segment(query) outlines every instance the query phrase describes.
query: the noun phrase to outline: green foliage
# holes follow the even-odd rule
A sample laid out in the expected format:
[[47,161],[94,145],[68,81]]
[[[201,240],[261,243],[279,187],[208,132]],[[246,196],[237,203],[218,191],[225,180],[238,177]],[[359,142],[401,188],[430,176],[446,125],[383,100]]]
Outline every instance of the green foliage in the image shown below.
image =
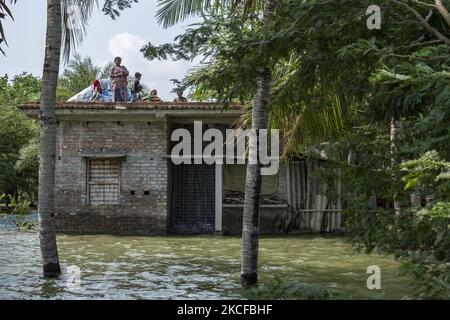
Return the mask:
[[[415,286],[420,297],[446,297],[446,289],[435,284],[448,282],[448,220],[447,213],[449,172],[447,163],[450,159],[450,90],[450,48],[437,38],[433,28],[445,36],[449,31],[441,15],[435,11],[430,15],[430,7],[416,1],[379,0],[376,4],[382,8],[382,30],[367,29],[366,9],[374,3],[370,0],[341,0],[338,5],[332,0],[281,0],[270,23],[262,24],[260,16],[244,8],[245,1],[241,1],[242,6],[233,7],[228,1],[208,2],[217,6],[205,6],[206,1],[175,1],[163,0],[159,20],[169,25],[201,10],[202,21],[191,26],[171,44],[155,46],[150,43],[141,50],[148,59],[184,59],[203,58],[203,64],[184,79],[183,84],[192,89],[194,99],[226,102],[244,102],[251,109],[251,101],[256,91],[256,80],[261,65],[269,66],[273,76],[273,87],[269,109],[272,126],[283,131],[284,155],[289,158],[323,150],[329,159],[330,169],[323,169],[322,178],[332,184],[339,169],[343,186],[343,202],[347,208],[346,229],[357,249],[397,255],[409,273],[415,276]],[[420,202],[428,198],[427,207],[412,205],[410,198],[418,193]],[[402,124],[397,133],[391,136],[390,124],[393,119]],[[427,18],[427,28],[417,18],[418,14]],[[248,125],[251,115],[250,111],[242,122]],[[409,267],[409,263],[418,268],[417,272]],[[400,205],[400,213],[393,208]]]
[[31,75],[25,73],[15,77],[10,81],[7,75],[0,78],[0,124],[0,150],[2,150],[0,157],[0,193],[6,193],[16,195],[24,192],[29,194],[30,199],[37,185],[37,179],[30,180],[28,173],[32,170],[36,170],[36,164],[30,168],[28,162],[20,167],[16,166],[26,153],[23,149],[27,149],[34,142],[38,140],[38,128],[35,123],[18,110],[17,105],[25,101],[35,99],[39,96],[40,86],[40,80]]
[[18,105],[18,104],[26,101],[39,100],[40,88],[40,79],[30,74],[24,72],[24,73],[16,76],[11,79],[6,75],[0,77],[0,104],[3,105]]
[[417,208],[405,208],[399,218],[395,216],[391,206],[384,209],[379,207],[372,210],[351,205],[346,215],[347,219],[347,229],[353,241],[360,249],[364,249],[368,252],[375,251],[387,254],[394,254],[401,261],[401,270],[405,273],[413,276],[412,284],[419,298],[450,298],[450,202],[448,190],[449,179],[441,174],[448,171],[450,163],[442,160],[435,151],[430,151],[417,160],[405,161],[401,166],[403,175],[402,180],[405,186],[429,195],[433,195],[435,200],[431,199],[425,207]]
[[156,15],[157,20],[165,28],[172,26],[179,22],[183,21],[189,17],[196,16],[218,9],[224,6],[229,6],[234,10],[240,7],[244,9],[246,13],[249,11],[258,12],[262,10],[263,0],[247,0],[243,1],[239,0],[158,0],[158,5],[159,9]]
[[261,29],[259,16],[244,14],[245,8],[236,6],[232,11],[226,1],[224,5],[215,6],[204,12],[202,22],[190,25],[184,34],[177,36],[174,44],[165,44],[157,46],[149,43],[140,50],[148,60],[171,58],[175,60],[183,59],[190,60],[201,56],[202,64],[184,80],[183,86],[194,88],[193,98],[199,100],[207,100],[212,99],[228,103],[235,101],[243,101],[251,99],[256,90],[256,80],[258,71],[254,66],[258,64],[261,58],[254,50],[249,50],[249,46],[256,47],[262,33],[255,31]]
[[[435,259],[440,266],[429,273],[408,271],[415,276],[415,287],[420,297],[446,297],[444,289],[436,287],[434,279],[448,280],[447,264],[450,250],[447,245],[448,223],[444,208],[448,200],[448,183],[442,179],[448,176],[447,164],[440,162],[431,150],[435,149],[448,160],[448,126],[449,48],[436,41],[431,34],[425,31],[410,12],[390,1],[380,1],[383,11],[383,22],[382,31],[368,31],[365,25],[364,9],[371,3],[364,1],[341,1],[338,7],[327,1],[319,3],[287,1],[287,7],[281,7],[283,14],[277,14],[279,30],[290,21],[296,21],[296,26],[289,29],[288,33],[278,33],[300,53],[299,79],[291,78],[299,83],[291,86],[306,94],[305,106],[313,106],[317,100],[319,105],[333,106],[325,97],[337,95],[344,106],[344,113],[350,116],[344,131],[329,137],[327,144],[320,146],[327,154],[333,164],[331,170],[341,170],[344,191],[343,199],[347,208],[346,223],[347,231],[356,247],[367,252],[375,251],[400,257],[406,267],[408,262],[426,270],[426,259]],[[425,198],[433,198],[425,209],[411,209],[410,198],[414,192]],[[389,129],[391,118],[401,120],[401,127],[392,143]],[[428,22],[443,32],[439,15],[434,14]],[[411,2],[415,9],[425,16],[427,9]],[[399,203],[402,209],[399,217],[395,215],[394,202]],[[294,106],[295,102],[289,102],[294,95],[290,93],[284,101],[287,106]],[[323,95],[324,90],[314,91],[319,86],[332,93]],[[416,252],[421,252],[422,260],[414,257]],[[308,140],[300,139],[297,149]],[[426,154],[423,158],[416,160],[418,154]],[[318,136],[324,130],[317,126]],[[393,142],[396,148],[392,154]],[[433,289],[425,289],[429,284]],[[436,270],[445,270],[438,274]]]
[[39,143],[37,139],[37,133],[33,140],[27,145],[20,150],[19,157],[15,165],[16,174],[20,178],[17,182],[18,189],[25,193],[30,201],[35,203],[37,200],[38,185],[39,163]]
[[90,86],[97,76],[101,71],[100,67],[95,66],[90,57],[85,57],[83,58],[79,55],[75,55],[73,59],[69,63],[68,67],[64,70],[62,75],[58,83],[58,92],[57,94],[58,98],[68,98],[64,100],[66,100],[76,94]]
[[400,269],[404,274],[408,274],[414,276],[414,282],[410,285],[413,286],[418,297],[424,299],[450,299],[450,268],[447,263],[445,264],[439,261],[437,261],[435,257],[424,252],[417,253],[416,252],[409,257],[401,260],[401,265]]
[[450,163],[443,160],[435,150],[426,152],[421,158],[414,160],[404,161],[401,166],[402,170],[405,174],[402,179],[406,183],[405,188],[407,190],[421,186],[426,188],[428,192],[438,189],[437,186],[446,188],[444,191],[448,191],[450,186],[449,183]]
[[19,231],[28,231],[33,230],[36,228],[36,224],[30,221],[28,221],[23,217],[16,217],[15,222],[16,229]]
[[99,74],[98,75],[98,79],[108,79],[110,71],[114,64],[113,62],[109,62],[102,68],[101,69]]
[[245,294],[246,299],[257,300],[324,300],[337,298],[337,295],[335,291],[328,289],[316,287],[312,287],[304,284],[291,281],[282,280],[281,278],[275,277],[270,284],[251,288]]
[[102,9],[103,13],[110,16],[113,20],[120,16],[120,11],[122,11],[128,8],[131,8],[132,4],[138,2],[138,0],[104,0],[104,5]]
[[5,211],[9,213],[13,213],[17,215],[26,215],[30,213],[30,202],[27,200],[20,197],[17,198],[12,195],[0,194],[0,211]]
[[79,55],[75,55],[64,71],[58,82],[57,93],[57,101],[66,101],[83,90],[90,86],[95,79],[108,79],[110,70],[112,66],[112,62],[103,67],[104,68],[95,65],[90,57],[82,57]]
[[57,101],[61,102],[65,102],[79,92],[72,91],[68,88],[58,84],[56,94]]
[[27,200],[20,198],[16,201],[18,202],[12,202],[11,205],[14,206],[15,210],[14,213],[17,215],[26,215],[30,213],[30,202]]

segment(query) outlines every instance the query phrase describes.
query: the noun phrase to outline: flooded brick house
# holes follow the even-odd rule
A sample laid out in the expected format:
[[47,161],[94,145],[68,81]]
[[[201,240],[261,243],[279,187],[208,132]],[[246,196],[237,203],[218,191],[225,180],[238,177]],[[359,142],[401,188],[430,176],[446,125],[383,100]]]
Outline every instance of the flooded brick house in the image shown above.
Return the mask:
[[[245,177],[245,165],[231,164],[208,164],[174,165],[170,156],[172,147],[171,134],[177,128],[191,128],[194,121],[201,121],[206,128],[216,128],[223,130],[229,129],[244,112],[239,105],[224,108],[218,104],[189,102],[183,103],[128,103],[124,104],[75,102],[68,102],[57,105],[57,136],[55,210],[55,223],[57,232],[82,234],[97,233],[134,235],[215,233],[239,234],[242,226],[243,192]],[[261,208],[260,233],[272,234],[290,231],[320,231],[331,232],[341,229],[340,203],[329,201],[318,191],[321,187],[312,183],[308,178],[314,164],[305,159],[297,159],[281,165],[278,175],[263,177],[263,200]],[[39,114],[39,104],[25,104],[20,109],[28,116],[37,118]]]

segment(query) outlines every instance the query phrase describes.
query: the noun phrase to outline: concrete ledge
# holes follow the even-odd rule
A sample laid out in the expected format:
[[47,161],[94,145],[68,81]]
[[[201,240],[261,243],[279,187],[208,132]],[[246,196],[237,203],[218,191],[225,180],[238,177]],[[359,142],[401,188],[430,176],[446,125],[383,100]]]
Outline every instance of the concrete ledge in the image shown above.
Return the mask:
[[88,153],[82,153],[81,152],[80,157],[85,158],[95,158],[100,159],[121,158],[125,158],[127,154],[123,153],[116,153],[108,152],[110,153],[96,152],[90,152]]

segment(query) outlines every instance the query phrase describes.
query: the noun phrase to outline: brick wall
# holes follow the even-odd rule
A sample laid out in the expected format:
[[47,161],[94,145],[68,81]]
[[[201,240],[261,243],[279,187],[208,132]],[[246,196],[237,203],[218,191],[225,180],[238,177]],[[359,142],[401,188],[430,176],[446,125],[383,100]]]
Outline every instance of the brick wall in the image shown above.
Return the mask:
[[[123,121],[60,121],[57,131],[56,180],[55,200],[56,224],[57,231],[72,233],[146,234],[165,234],[167,229],[167,180],[168,171],[167,161],[163,156],[167,154],[167,126],[165,122]],[[121,169],[120,205],[92,207],[88,205],[87,192],[87,159],[82,157],[85,153],[101,153],[101,149],[113,152],[125,152],[127,157],[122,161]]]

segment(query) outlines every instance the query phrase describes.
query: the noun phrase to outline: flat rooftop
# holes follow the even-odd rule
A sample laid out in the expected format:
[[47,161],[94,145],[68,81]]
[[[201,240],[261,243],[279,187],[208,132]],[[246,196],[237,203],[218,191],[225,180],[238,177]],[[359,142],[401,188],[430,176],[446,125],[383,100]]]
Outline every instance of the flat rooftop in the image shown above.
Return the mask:
[[[67,102],[56,104],[56,115],[58,119],[63,120],[96,120],[100,121],[117,120],[137,120],[148,121],[153,119],[163,121],[168,118],[192,120],[206,118],[208,119],[215,118],[219,121],[229,122],[232,119],[237,118],[245,113],[243,106],[239,104],[234,104],[226,106],[222,104],[201,102],[156,102],[110,103],[92,102],[94,103],[82,102]],[[40,102],[31,102],[23,104],[19,107],[23,113],[32,118],[38,118],[39,114]]]

